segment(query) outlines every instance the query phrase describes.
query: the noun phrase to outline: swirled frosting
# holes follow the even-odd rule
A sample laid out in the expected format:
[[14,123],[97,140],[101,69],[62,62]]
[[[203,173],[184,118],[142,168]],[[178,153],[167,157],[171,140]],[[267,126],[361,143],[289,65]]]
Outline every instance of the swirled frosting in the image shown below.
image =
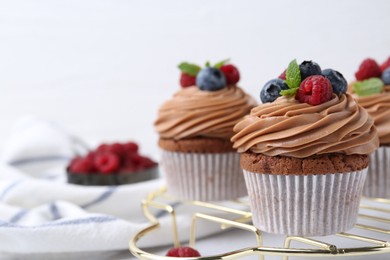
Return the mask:
[[161,138],[168,138],[177,140],[185,138],[200,137],[212,137],[226,139],[230,139],[233,135],[233,126],[256,105],[255,100],[245,93],[241,88],[234,86],[229,86],[217,91],[204,91],[200,90],[195,86],[184,88],[175,93],[172,99],[164,103],[159,110],[157,119],[155,122],[155,127]]
[[368,154],[374,151],[379,145],[376,129],[373,125],[373,120],[368,114],[366,110],[359,106],[350,94],[334,95],[331,100],[315,107],[305,103],[300,103],[293,98],[280,97],[273,103],[262,104],[252,109],[250,114],[234,126],[235,135],[231,139],[234,143],[234,148],[238,148],[238,152],[250,151],[270,156],[280,155],[301,158],[317,154],[335,153],[352,154]]
[[385,86],[385,92],[378,94],[367,96],[360,97],[355,94],[354,95],[360,105],[365,108],[374,120],[374,123],[377,128],[379,137],[380,143],[386,145],[390,145],[390,85]]

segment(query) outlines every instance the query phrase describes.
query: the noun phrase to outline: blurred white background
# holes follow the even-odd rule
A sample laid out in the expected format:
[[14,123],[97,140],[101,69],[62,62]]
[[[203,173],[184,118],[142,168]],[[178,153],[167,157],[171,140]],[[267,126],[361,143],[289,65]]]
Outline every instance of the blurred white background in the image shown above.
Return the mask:
[[13,124],[24,115],[33,115],[58,122],[70,131],[89,142],[137,140],[145,153],[157,156],[156,136],[153,126],[158,107],[178,89],[179,70],[176,65],[183,60],[202,64],[207,60],[215,62],[229,57],[240,68],[242,78],[239,84],[257,99],[262,85],[268,80],[278,76],[293,58],[316,60],[323,68],[332,67],[342,72],[348,80],[352,80],[355,71],[363,58],[372,57],[382,63],[390,54],[390,0],[330,0],[324,1],[302,0],[289,1],[221,0],[202,0],[192,1],[170,0],[1,0],[0,8],[0,150],[11,133]]

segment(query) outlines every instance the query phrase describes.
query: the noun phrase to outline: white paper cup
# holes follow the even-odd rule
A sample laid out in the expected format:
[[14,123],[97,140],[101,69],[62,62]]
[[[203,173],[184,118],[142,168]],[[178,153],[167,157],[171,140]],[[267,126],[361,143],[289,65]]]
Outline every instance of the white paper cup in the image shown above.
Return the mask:
[[253,173],[244,170],[244,175],[251,205],[254,225],[261,230],[271,233],[298,236],[324,236],[334,234],[351,229],[356,223],[360,200],[365,179],[367,172],[367,168],[361,171],[345,173],[310,175],[282,175]]
[[239,161],[239,154],[234,152],[222,153],[191,153],[173,152],[162,150],[162,166],[164,170],[167,183],[167,188],[169,193],[181,199],[207,201],[215,201],[235,199],[247,195],[244,178]]
[[386,146],[380,146],[375,152],[370,155],[370,163],[369,167],[366,182],[363,191],[363,196],[369,197],[382,198],[390,198],[390,147]]

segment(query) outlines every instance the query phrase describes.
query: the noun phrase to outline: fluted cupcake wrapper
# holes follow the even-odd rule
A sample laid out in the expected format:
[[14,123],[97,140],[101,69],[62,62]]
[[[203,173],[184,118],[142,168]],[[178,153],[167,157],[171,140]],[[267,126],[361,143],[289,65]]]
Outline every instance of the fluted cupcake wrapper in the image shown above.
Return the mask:
[[351,229],[356,223],[360,200],[365,179],[367,173],[367,169],[355,172],[318,175],[280,175],[252,173],[244,170],[244,175],[249,195],[254,225],[261,230],[272,233],[299,236],[323,236],[337,233]]
[[370,163],[369,167],[366,182],[363,191],[363,195],[367,197],[386,198],[390,198],[390,147],[380,146],[375,152],[371,154],[370,159]]
[[169,193],[176,196],[181,199],[207,201],[214,201],[235,199],[247,195],[244,178],[239,161],[239,154],[233,152],[225,153],[189,153],[173,152],[162,150],[162,165],[164,170],[167,183],[167,188]]

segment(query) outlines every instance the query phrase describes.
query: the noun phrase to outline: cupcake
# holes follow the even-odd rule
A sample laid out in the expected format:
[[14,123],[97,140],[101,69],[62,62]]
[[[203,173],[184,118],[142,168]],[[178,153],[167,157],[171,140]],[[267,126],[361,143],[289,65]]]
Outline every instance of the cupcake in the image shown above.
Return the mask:
[[145,156],[140,155],[138,149],[138,145],[132,142],[124,143],[102,144],[95,150],[90,152],[84,156],[77,156],[71,160],[67,168],[67,177],[68,183],[91,186],[89,185],[114,185],[129,184],[154,179],[158,177],[158,166],[156,162]]
[[378,147],[378,136],[370,115],[346,92],[347,84],[341,73],[331,69],[322,70],[316,62],[306,61],[299,65],[294,59],[289,65],[287,71],[278,78],[267,82],[261,91],[260,97],[263,103],[252,109],[249,115],[234,126],[233,146],[241,155],[240,162],[243,169],[255,226],[261,230],[272,233],[296,236],[323,236],[345,231],[353,227],[356,222],[360,199],[369,161],[369,154]]
[[377,127],[380,144],[380,148],[374,152],[371,157],[366,183],[363,190],[363,195],[369,197],[386,198],[390,198],[390,171],[388,167],[390,164],[390,56],[380,67],[375,60],[371,59],[364,60],[355,74],[357,80],[350,85],[350,89],[359,104],[367,110],[369,114],[373,117],[375,126]]
[[239,156],[233,148],[230,139],[233,135],[233,126],[256,105],[255,101],[249,96],[237,85],[240,75],[236,67],[223,61],[213,66],[207,65],[202,69],[197,65],[186,63],[178,65],[182,72],[180,82],[182,88],[169,100],[160,107],[155,125],[160,138],[158,143],[162,153],[162,166],[165,173],[168,192],[182,199],[190,200],[213,201],[235,199],[246,195],[245,183],[239,163]]

